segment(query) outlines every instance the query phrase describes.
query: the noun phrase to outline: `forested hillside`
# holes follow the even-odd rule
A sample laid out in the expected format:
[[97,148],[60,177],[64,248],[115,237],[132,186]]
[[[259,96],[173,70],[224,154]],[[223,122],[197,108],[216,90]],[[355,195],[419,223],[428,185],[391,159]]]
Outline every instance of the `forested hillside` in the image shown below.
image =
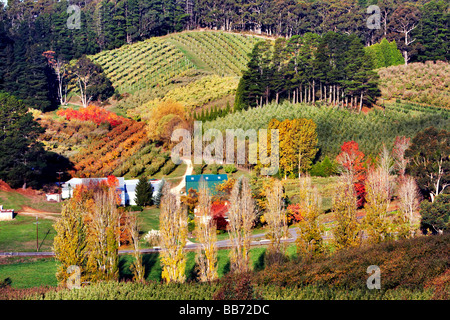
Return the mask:
[[[389,41],[395,40],[407,63],[431,60],[449,60],[448,38],[449,4],[444,0],[421,1],[385,0],[374,1],[340,0],[326,1],[322,0],[297,2],[289,0],[275,1],[241,1],[191,0],[185,1],[123,0],[115,1],[101,0],[69,2],[79,8],[80,18],[78,22],[74,10],[68,11],[69,1],[54,2],[49,0],[9,0],[7,7],[0,3],[0,90],[6,91],[24,100],[29,106],[44,110],[55,108],[58,104],[56,90],[57,81],[43,53],[52,49],[58,58],[67,61],[86,55],[93,55],[105,50],[117,48],[153,37],[190,29],[205,28],[289,37],[310,32],[323,35],[330,31],[358,36],[366,46],[378,43],[384,36]],[[380,28],[367,28],[367,21],[370,16],[367,12],[367,7],[372,4],[378,5],[381,11]],[[76,24],[69,28],[67,22]]]

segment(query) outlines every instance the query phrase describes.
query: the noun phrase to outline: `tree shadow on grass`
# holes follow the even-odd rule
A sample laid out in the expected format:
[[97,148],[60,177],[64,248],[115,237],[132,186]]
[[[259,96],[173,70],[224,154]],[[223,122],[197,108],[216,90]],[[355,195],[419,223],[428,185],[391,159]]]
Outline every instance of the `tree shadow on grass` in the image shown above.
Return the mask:
[[255,262],[254,261],[253,267],[254,271],[260,271],[264,269],[265,267],[266,250],[264,250],[259,256]]
[[[142,254],[142,262],[145,268],[145,272],[144,277],[149,280],[157,280],[157,281],[161,280],[161,271],[159,263],[159,253],[152,253],[148,254]],[[119,279],[122,281],[128,281],[133,279],[133,272],[131,268],[134,261],[134,256],[130,255],[126,255],[119,257],[119,261],[118,265],[119,269]]]
[[159,253],[151,253],[149,254],[144,254],[142,258],[143,260],[143,264],[145,267],[145,279],[152,278],[153,280],[157,280],[160,281],[161,279],[161,269],[159,261]]
[[134,259],[130,256],[120,256],[119,259],[118,265],[119,271],[119,280],[121,281],[125,281],[132,280],[133,276],[132,272],[130,269],[131,264],[133,260],[131,259]]

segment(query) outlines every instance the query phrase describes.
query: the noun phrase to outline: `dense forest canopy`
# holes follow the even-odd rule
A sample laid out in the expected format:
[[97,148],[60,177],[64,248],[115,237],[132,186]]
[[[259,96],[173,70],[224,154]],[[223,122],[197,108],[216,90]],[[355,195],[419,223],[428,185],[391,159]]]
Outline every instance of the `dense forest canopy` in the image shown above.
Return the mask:
[[[190,29],[207,28],[240,32],[251,32],[290,38],[295,35],[303,35],[310,32],[323,35],[330,31],[358,36],[365,46],[379,43],[384,37],[389,41],[395,40],[407,62],[434,60],[448,60],[450,55],[448,45],[449,3],[443,0],[419,1],[387,0],[348,0],[314,1],[274,0],[270,1],[254,0],[167,0],[119,0],[115,1],[103,0],[69,1],[41,0],[8,0],[7,5],[0,3],[0,89],[11,93],[25,101],[27,105],[44,110],[53,109],[58,103],[55,76],[42,53],[51,50],[59,57],[69,60],[153,37]],[[368,28],[367,23],[373,12],[367,10],[369,5],[377,5],[380,9],[379,29]],[[79,27],[69,28],[68,22],[76,21],[79,13]],[[67,9],[75,4],[81,11]]]

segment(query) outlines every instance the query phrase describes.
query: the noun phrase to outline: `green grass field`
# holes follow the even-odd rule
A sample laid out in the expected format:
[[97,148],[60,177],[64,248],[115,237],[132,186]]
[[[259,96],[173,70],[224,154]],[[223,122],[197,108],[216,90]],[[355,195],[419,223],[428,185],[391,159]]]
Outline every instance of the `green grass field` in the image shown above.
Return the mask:
[[57,270],[57,263],[54,258],[27,258],[9,257],[0,259],[0,281],[8,278],[12,281],[11,285],[15,288],[29,288],[43,286],[57,286],[56,272]]
[[[0,281],[9,278],[13,288],[29,288],[41,286],[57,286],[56,274],[58,265],[54,258],[27,258],[9,257],[0,259]],[[162,268],[159,259],[159,253],[143,255],[143,261],[146,269],[145,274],[145,279],[160,281]],[[266,247],[255,247],[250,250],[251,265],[254,270],[260,270],[264,268],[264,258]],[[218,250],[217,263],[219,278],[230,271],[229,256],[229,249]],[[121,280],[127,280],[132,278],[132,273],[130,270],[130,265],[134,258],[130,255],[121,255],[119,261],[119,272]],[[191,280],[195,279],[195,252],[187,252],[186,279]],[[286,252],[289,257],[295,257],[296,250],[295,246],[289,246]]]
[[50,251],[53,244],[53,239],[56,233],[55,232],[53,226],[54,221],[47,219],[38,219],[38,241],[36,241],[36,218],[32,216],[27,216],[18,214],[12,221],[0,221],[0,251],[5,252],[23,252],[36,251],[37,243],[38,242],[39,251]]

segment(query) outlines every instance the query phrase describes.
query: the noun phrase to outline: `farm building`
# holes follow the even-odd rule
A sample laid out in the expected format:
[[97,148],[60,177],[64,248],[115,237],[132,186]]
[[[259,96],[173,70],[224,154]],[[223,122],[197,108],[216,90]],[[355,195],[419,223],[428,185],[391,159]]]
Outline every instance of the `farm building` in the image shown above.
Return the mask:
[[[121,205],[136,205],[135,200],[135,192],[136,186],[139,180],[137,179],[126,180],[122,177],[117,177],[118,182],[118,186],[117,190],[120,192],[121,200]],[[108,178],[73,178],[66,182],[62,186],[62,199],[67,199],[73,196],[73,191],[76,186],[81,185],[88,185],[92,183],[98,183],[101,181],[106,181]],[[162,180],[152,179],[148,181],[150,181],[153,187],[153,197],[156,197],[160,191],[160,185],[162,182]]]
[[51,194],[46,194],[46,200],[49,201],[60,202],[61,200],[61,195],[58,193],[49,193]]
[[14,219],[14,209],[3,209],[3,205],[0,205],[0,221],[5,220],[10,220]]
[[211,194],[214,195],[216,192],[216,185],[220,184],[227,180],[228,178],[226,174],[220,174],[216,175],[212,174],[203,174],[201,175],[188,175],[185,177],[186,187],[186,191],[187,191],[192,188],[193,189],[197,191],[199,190],[199,185],[202,178],[205,182],[206,182]]

